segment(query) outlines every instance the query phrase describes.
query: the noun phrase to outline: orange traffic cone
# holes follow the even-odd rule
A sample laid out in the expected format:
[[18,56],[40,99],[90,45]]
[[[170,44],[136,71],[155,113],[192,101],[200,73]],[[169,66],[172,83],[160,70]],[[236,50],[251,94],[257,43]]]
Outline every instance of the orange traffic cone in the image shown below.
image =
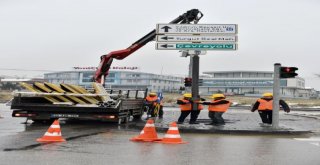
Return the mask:
[[38,138],[37,141],[40,142],[62,142],[66,141],[66,140],[62,138],[61,133],[60,127],[58,119],[57,118],[49,128],[42,138]]
[[142,131],[141,130],[140,135],[137,136],[130,139],[132,141],[142,141],[149,142],[156,141],[160,140],[157,135],[155,128],[154,121],[151,119],[149,119],[146,124]]
[[172,122],[170,125],[170,126],[167,132],[164,137],[161,141],[156,141],[160,143],[177,144],[182,144],[187,143],[189,142],[182,141],[176,122]]

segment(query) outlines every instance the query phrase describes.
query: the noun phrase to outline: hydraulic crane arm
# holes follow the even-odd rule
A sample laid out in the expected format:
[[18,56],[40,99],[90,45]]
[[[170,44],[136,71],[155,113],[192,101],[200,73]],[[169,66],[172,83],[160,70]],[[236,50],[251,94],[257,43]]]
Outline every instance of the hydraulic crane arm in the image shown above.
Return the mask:
[[[156,30],[154,29],[146,35],[137,41],[127,48],[122,50],[113,51],[108,54],[104,55],[101,56],[101,60],[96,72],[95,73],[95,81],[103,84],[104,79],[108,74],[111,65],[114,58],[120,60],[124,59],[125,58],[143,46],[147,43],[154,40],[156,35]],[[192,9],[181,15],[169,23],[174,24],[184,24],[192,22],[197,23],[203,16],[203,14],[197,9]]]

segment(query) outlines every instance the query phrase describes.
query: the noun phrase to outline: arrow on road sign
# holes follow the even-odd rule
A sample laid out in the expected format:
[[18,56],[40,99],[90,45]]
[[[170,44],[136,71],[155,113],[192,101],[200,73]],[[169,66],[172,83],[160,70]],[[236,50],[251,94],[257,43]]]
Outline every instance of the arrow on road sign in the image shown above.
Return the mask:
[[163,44],[165,45],[161,45],[161,47],[166,48],[173,47],[173,45]]
[[164,32],[168,32],[169,29],[173,29],[172,28],[168,26],[165,26],[160,29],[164,29]]
[[161,37],[161,39],[165,40],[174,39],[174,37],[170,37],[166,36],[165,37]]

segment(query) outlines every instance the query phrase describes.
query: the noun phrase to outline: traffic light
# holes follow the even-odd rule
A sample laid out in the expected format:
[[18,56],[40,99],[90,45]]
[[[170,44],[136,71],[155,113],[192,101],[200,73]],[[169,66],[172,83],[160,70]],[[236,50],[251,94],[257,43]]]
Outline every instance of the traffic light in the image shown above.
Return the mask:
[[192,85],[192,78],[188,77],[187,76],[184,80],[184,86],[187,87],[191,87]]
[[281,67],[280,70],[280,78],[293,78],[299,74],[295,73],[295,71],[299,69],[296,67]]

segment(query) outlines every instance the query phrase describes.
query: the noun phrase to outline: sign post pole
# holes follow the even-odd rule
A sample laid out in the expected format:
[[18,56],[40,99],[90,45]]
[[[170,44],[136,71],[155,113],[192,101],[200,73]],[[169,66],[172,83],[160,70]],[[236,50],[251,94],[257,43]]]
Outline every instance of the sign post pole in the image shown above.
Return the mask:
[[192,106],[192,110],[196,111],[197,109],[198,111],[198,104],[195,102],[199,101],[199,88],[198,84],[199,78],[199,58],[198,53],[196,53],[191,55],[192,61],[192,92],[192,98],[193,102]]
[[280,71],[281,65],[280,63],[276,63],[275,65],[274,63],[274,74],[273,91],[273,101],[272,124],[272,128],[274,129],[278,129],[279,127],[279,110],[280,90]]

